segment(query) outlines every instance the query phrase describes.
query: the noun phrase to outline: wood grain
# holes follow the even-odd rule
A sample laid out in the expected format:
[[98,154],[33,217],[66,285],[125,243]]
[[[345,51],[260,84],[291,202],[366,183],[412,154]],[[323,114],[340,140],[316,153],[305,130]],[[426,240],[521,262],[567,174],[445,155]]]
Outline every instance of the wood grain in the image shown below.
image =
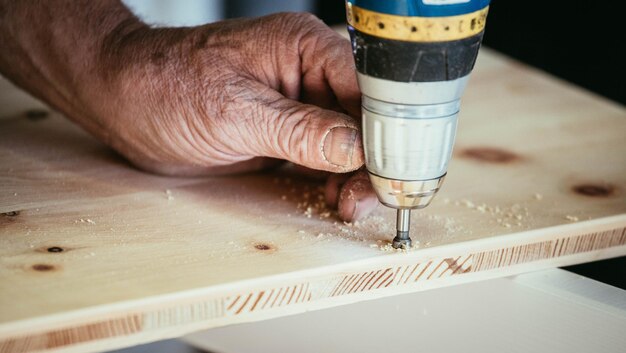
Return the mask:
[[13,98],[0,111],[0,233],[0,352],[65,351],[98,351],[171,337],[205,328],[259,320],[360,301],[626,254],[626,113],[624,108],[554,79],[485,49],[481,53],[463,104],[456,151],[443,190],[430,207],[414,214],[412,228],[421,248],[399,253],[380,250],[393,236],[394,212],[380,207],[374,215],[357,224],[343,224],[319,202],[321,182],[304,179],[284,170],[222,178],[166,178],[143,173],[55,113],[32,112],[42,107],[3,82],[0,93]]

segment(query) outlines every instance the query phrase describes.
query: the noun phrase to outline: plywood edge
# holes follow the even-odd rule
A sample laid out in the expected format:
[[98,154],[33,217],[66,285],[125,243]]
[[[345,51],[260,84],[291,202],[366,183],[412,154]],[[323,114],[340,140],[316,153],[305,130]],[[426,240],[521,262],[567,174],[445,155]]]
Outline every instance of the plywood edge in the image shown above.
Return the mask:
[[27,352],[48,350],[71,351],[81,347],[82,351],[102,349],[104,342],[109,349],[176,336],[207,328],[260,320],[382,297],[509,275],[557,266],[562,266],[618,256],[626,255],[626,215],[616,216],[496,237],[383,256],[336,265],[242,281],[91,308],[78,311],[0,325],[0,352]]

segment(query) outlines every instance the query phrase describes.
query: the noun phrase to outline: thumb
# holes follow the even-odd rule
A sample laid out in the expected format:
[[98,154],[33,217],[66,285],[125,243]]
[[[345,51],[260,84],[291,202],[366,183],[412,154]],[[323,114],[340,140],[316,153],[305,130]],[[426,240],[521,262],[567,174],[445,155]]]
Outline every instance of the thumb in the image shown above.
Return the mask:
[[264,143],[260,146],[264,155],[270,157],[281,158],[309,168],[334,172],[346,172],[355,170],[361,167],[364,162],[361,134],[357,123],[350,117],[344,114],[301,103],[286,98],[282,98],[262,105]]

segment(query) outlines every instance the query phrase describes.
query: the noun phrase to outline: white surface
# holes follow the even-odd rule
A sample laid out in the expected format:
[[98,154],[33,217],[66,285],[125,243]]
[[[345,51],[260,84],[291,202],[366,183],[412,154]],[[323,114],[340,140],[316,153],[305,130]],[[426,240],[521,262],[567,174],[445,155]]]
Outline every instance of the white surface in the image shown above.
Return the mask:
[[138,17],[150,24],[164,26],[194,26],[217,21],[223,19],[224,15],[223,2],[219,0],[187,0],[183,1],[171,0],[122,0]]
[[169,340],[160,341],[152,343],[145,344],[119,350],[111,351],[108,353],[208,353],[203,350],[199,350],[179,340],[173,339]]
[[158,26],[194,26],[217,21],[230,17],[256,17],[278,12],[291,11],[315,11],[314,1],[310,0],[275,0],[269,1],[247,0],[187,0],[183,1],[177,0],[122,0],[136,14],[147,23]]
[[261,322],[215,329],[186,336],[186,341],[200,348],[224,353],[297,352],[301,353],[336,352],[455,352],[624,352],[626,348],[626,291],[561,270],[556,269],[545,271],[387,298]]

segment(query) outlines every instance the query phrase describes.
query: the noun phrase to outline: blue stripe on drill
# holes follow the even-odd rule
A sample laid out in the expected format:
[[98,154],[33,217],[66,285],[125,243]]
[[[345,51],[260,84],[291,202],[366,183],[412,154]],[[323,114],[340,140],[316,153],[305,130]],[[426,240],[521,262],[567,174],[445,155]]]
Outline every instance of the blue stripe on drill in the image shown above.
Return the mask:
[[464,0],[345,0],[354,5],[368,10],[387,14],[403,16],[434,17],[441,17],[461,15],[477,11],[489,5],[490,0],[472,0],[462,3],[456,3]]

